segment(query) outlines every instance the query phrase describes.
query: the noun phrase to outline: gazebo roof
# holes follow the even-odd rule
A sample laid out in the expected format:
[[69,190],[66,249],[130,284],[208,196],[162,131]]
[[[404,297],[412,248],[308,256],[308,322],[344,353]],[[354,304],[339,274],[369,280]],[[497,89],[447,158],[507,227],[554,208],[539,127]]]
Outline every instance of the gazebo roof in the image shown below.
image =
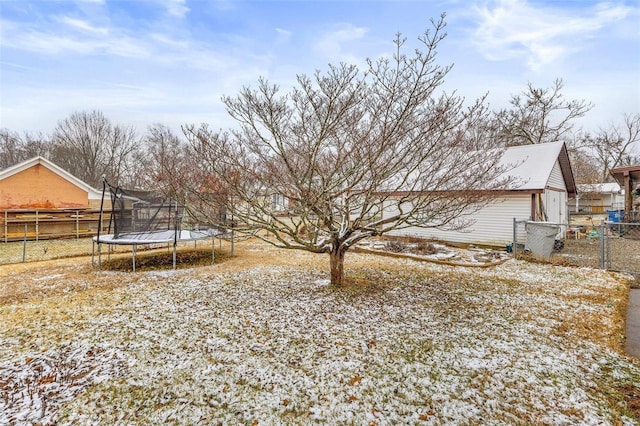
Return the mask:
[[631,166],[618,167],[611,170],[611,173],[616,180],[623,186],[625,181],[625,176],[629,176],[632,182],[640,182],[640,165],[635,165]]
[[633,166],[627,166],[615,168],[611,170],[611,173],[624,189],[625,191],[625,211],[628,215],[633,209],[633,192],[635,188],[637,188],[640,183],[640,165],[635,165]]

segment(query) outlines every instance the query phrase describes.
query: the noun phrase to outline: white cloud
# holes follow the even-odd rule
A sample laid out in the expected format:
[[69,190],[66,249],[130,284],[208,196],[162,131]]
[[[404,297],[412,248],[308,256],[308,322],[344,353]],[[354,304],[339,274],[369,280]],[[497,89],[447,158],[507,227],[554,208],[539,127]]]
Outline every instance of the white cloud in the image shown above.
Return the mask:
[[131,58],[141,58],[150,56],[150,48],[145,42],[122,34],[114,35],[106,37],[108,31],[99,33],[97,37],[87,37],[83,35],[69,34],[60,34],[24,28],[17,34],[10,31],[3,35],[2,45],[16,49],[48,55],[55,55],[69,53],[85,55],[108,54]]
[[[75,54],[88,55],[109,54],[126,57],[148,57],[150,50],[149,43],[143,39],[129,35],[121,29],[95,26],[88,22],[80,19],[63,16],[53,18],[50,25],[26,25],[18,22],[2,21],[2,33],[0,39],[0,47],[13,49],[45,55]],[[60,23],[65,25],[64,29],[60,27]]]
[[613,23],[623,19],[633,11],[630,7],[620,5],[600,4],[593,8],[583,10],[537,6],[530,4],[524,0],[499,0],[475,9],[479,23],[473,34],[473,42],[486,58],[496,61],[508,59],[524,59],[530,69],[535,70],[555,61],[569,53],[580,49],[580,43],[587,38],[596,36],[599,31]]
[[109,31],[107,28],[97,27],[92,25],[86,21],[78,19],[65,16],[57,18],[58,22],[62,23],[72,28],[86,32],[102,35],[106,35]]
[[91,40],[79,40],[72,37],[56,35],[42,32],[33,31],[23,34],[21,39],[7,40],[6,45],[11,47],[28,51],[51,55],[55,55],[65,52],[70,52],[82,54],[90,54],[101,48],[101,43]]
[[279,43],[285,42],[290,39],[293,33],[290,31],[280,28],[275,28],[275,30],[277,34],[277,40],[275,40]]
[[183,18],[190,10],[186,5],[186,0],[168,0],[166,4],[166,8],[169,15],[180,18]]
[[[28,53],[52,57],[60,56],[69,61],[73,54],[80,64],[83,56],[102,57],[114,64],[120,57],[137,65],[144,64],[151,69],[158,66],[163,70],[173,70],[177,69],[211,72],[226,72],[236,75],[245,75],[237,70],[255,69],[239,63],[250,58],[252,63],[265,61],[263,59],[254,57],[250,51],[237,48],[236,42],[221,47],[207,42],[196,40],[186,35],[156,32],[148,32],[135,33],[128,29],[119,27],[98,28],[83,20],[67,17],[55,17],[53,25],[37,27],[9,21],[2,21],[2,35],[0,39],[0,46]],[[60,22],[66,26],[61,30]],[[132,63],[127,68],[132,68]]]
[[320,38],[314,45],[314,49],[317,53],[326,57],[331,61],[343,61],[349,63],[355,63],[362,60],[361,56],[346,52],[348,45],[363,38],[367,31],[365,27],[359,27],[349,24],[342,24],[335,29],[324,34]]
[[184,40],[177,40],[171,37],[164,34],[155,33],[150,34],[150,38],[160,43],[176,49],[185,49],[189,48],[189,42]]

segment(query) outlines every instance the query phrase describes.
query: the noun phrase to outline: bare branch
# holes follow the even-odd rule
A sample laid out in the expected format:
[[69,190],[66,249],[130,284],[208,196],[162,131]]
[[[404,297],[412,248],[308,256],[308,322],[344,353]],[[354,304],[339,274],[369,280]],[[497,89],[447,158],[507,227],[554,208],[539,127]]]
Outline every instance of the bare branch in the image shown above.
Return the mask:
[[[442,92],[441,87],[452,66],[436,63],[436,49],[446,35],[443,15],[420,39],[423,49],[407,54],[404,39],[399,33],[395,39],[396,50],[392,58],[369,59],[365,71],[348,64],[330,65],[326,72],[316,71],[313,76],[298,75],[296,87],[287,93],[261,78],[255,88],[243,88],[237,96],[222,98],[230,115],[239,123],[239,129],[228,133],[210,131],[207,126],[185,126],[183,130],[191,148],[202,160],[200,164],[203,180],[225,196],[227,215],[233,216],[237,230],[260,229],[259,237],[280,247],[330,254],[332,283],[341,284],[344,253],[360,240],[410,226],[459,228],[469,224],[467,215],[492,199],[494,190],[504,188],[508,180],[499,178],[504,170],[498,165],[502,151],[495,148],[495,126],[482,98],[467,107],[464,98]],[[197,197],[202,198],[202,188],[185,185]]]

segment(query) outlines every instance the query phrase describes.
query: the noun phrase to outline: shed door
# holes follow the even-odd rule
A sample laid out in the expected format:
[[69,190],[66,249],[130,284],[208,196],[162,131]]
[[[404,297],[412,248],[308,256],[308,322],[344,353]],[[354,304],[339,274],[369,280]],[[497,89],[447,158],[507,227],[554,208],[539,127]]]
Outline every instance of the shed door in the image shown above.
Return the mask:
[[545,192],[545,206],[547,217],[548,222],[560,223],[562,224],[566,223],[566,192],[547,189]]

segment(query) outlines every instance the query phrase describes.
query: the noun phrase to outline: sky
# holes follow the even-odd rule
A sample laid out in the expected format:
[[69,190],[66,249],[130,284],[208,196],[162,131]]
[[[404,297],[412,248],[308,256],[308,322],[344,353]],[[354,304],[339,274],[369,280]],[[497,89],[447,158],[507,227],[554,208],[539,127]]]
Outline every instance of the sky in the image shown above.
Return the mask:
[[152,124],[161,123],[179,132],[181,125],[207,123],[216,130],[234,126],[220,98],[237,94],[243,86],[255,86],[261,76],[287,90],[295,84],[296,74],[310,74],[342,61],[364,67],[366,60],[392,54],[395,34],[401,32],[410,48],[419,47],[418,38],[442,13],[446,13],[447,36],[438,47],[438,64],[454,64],[442,89],[463,96],[470,102],[485,94],[492,109],[508,108],[510,96],[524,92],[528,83],[541,88],[550,87],[556,78],[564,79],[563,97],[591,102],[595,107],[576,125],[590,132],[622,121],[624,114],[640,113],[640,1],[539,0],[412,0],[333,1],[289,0],[272,1],[200,0],[36,0],[0,0],[0,127],[15,131],[52,133],[58,122],[77,112],[99,110],[115,124],[134,127],[140,135]]

